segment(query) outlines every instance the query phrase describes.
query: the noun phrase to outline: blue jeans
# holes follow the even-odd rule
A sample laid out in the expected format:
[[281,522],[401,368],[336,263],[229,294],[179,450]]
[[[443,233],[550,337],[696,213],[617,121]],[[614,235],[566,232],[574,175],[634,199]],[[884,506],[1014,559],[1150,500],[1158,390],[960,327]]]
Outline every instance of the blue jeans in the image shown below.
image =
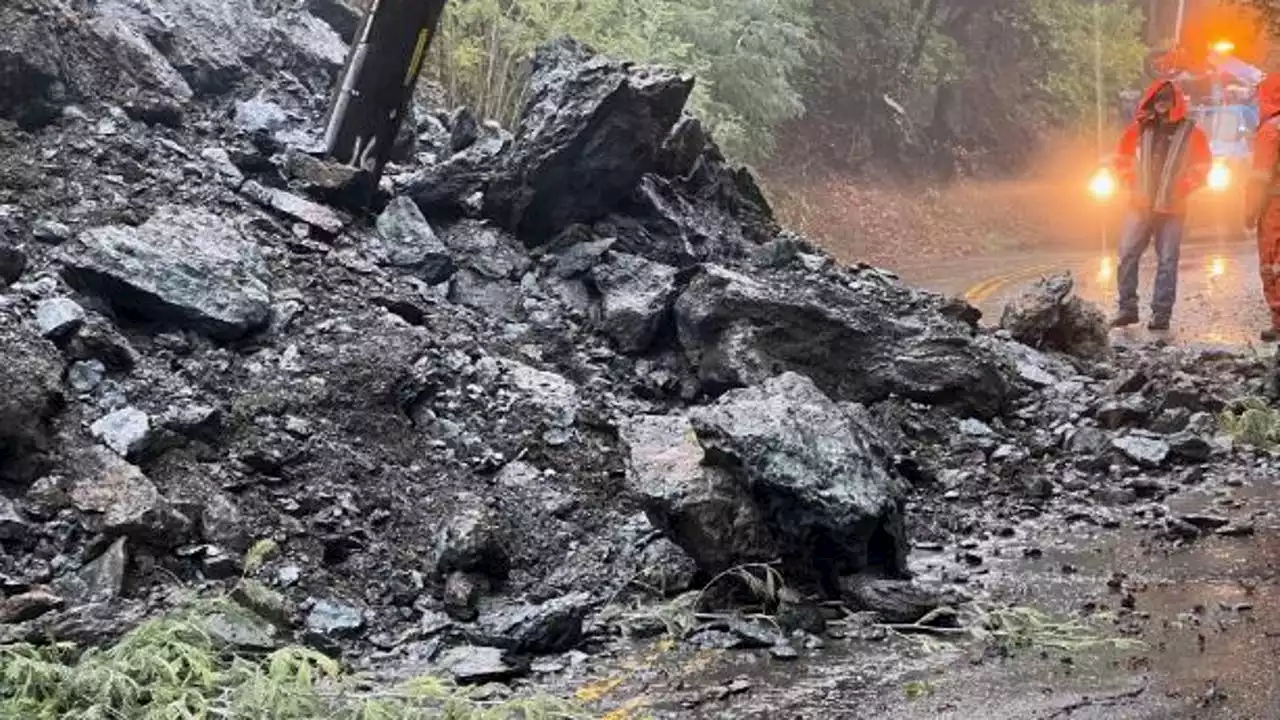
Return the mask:
[[1154,237],[1157,258],[1157,268],[1151,307],[1154,316],[1166,318],[1171,316],[1177,293],[1177,276],[1181,242],[1184,231],[1184,219],[1178,215],[1160,214],[1144,214],[1131,210],[1126,217],[1120,243],[1118,273],[1118,306],[1121,314],[1137,314],[1138,307],[1139,261]]

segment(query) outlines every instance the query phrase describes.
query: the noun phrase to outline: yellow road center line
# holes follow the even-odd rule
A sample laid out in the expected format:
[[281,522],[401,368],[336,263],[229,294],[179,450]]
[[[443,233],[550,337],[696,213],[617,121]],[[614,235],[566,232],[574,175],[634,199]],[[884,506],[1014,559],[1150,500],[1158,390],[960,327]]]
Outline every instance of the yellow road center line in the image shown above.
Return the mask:
[[965,300],[972,304],[981,302],[994,294],[1006,285],[1033,278],[1046,273],[1057,266],[1053,264],[1046,264],[1014,271],[993,277],[971,286],[964,294]]

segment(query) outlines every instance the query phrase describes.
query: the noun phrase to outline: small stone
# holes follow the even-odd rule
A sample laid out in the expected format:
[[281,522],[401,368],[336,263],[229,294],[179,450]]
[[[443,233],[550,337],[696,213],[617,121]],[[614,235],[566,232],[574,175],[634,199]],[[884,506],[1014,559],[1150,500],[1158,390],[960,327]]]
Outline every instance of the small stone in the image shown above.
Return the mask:
[[123,457],[131,458],[145,450],[151,438],[151,428],[150,417],[144,412],[132,407],[126,407],[101,418],[90,426],[90,433]]
[[16,283],[25,271],[28,263],[28,258],[22,251],[15,247],[6,245],[0,247],[0,289]]
[[1252,536],[1255,532],[1255,524],[1245,521],[1244,522],[1232,523],[1217,529],[1216,534],[1226,537],[1237,537]]
[[22,516],[12,501],[0,494],[0,540],[11,540],[23,538],[30,530],[30,525]]
[[8,598],[0,603],[0,625],[26,622],[37,618],[51,611],[59,609],[63,606],[65,602],[63,598],[44,589],[34,589]]
[[1202,530],[1208,531],[1220,529],[1230,524],[1230,520],[1224,517],[1206,514],[1195,513],[1178,516],[1181,521],[1192,525]]
[[101,361],[94,359],[74,362],[68,367],[66,379],[69,386],[78,393],[85,394],[91,392],[101,385],[106,373],[106,367]]
[[455,572],[446,577],[443,600],[445,609],[449,616],[461,621],[468,622],[475,620],[478,615],[477,607],[484,585],[482,579],[470,574],[461,572]]
[[360,610],[354,607],[331,600],[323,599],[316,602],[306,619],[306,625],[309,630],[329,637],[351,637],[359,634],[365,623],[363,616]]
[[799,652],[792,646],[788,644],[774,645],[769,649],[770,655],[775,659],[788,661],[798,659],[800,656]]
[[279,189],[265,187],[252,180],[242,185],[241,192],[259,204],[293,218],[330,235],[338,235],[344,228],[347,222],[334,211],[326,207]]
[[128,559],[125,537],[116,539],[105,552],[85,565],[76,573],[59,579],[58,584],[63,594],[83,604],[105,602],[119,597],[123,590],[126,567]]
[[41,220],[33,224],[32,235],[35,239],[51,244],[60,244],[72,238],[74,233],[67,225],[56,221],[48,220]]
[[244,175],[233,162],[228,152],[224,148],[212,147],[201,150],[201,157],[213,167],[217,173],[236,187],[245,180]]
[[276,582],[282,587],[289,587],[297,583],[301,577],[301,568],[296,565],[286,565],[279,568],[276,574]]
[[523,674],[520,669],[505,662],[503,650],[499,648],[474,646],[454,648],[445,653],[438,662],[439,666],[451,676],[454,681],[460,684],[480,684],[494,682],[503,682]]
[[582,639],[582,623],[590,607],[590,596],[585,593],[574,593],[536,605],[518,606],[484,616],[474,637],[477,643],[503,647],[522,654],[548,654],[564,652],[574,648]]
[[1147,467],[1159,467],[1167,458],[1171,451],[1169,443],[1162,439],[1137,435],[1129,435],[1112,441],[1112,446],[1118,450],[1135,463]]
[[77,303],[67,298],[54,298],[41,301],[36,310],[36,321],[39,331],[43,337],[55,340],[65,337],[73,332],[82,325],[86,317],[85,310]]

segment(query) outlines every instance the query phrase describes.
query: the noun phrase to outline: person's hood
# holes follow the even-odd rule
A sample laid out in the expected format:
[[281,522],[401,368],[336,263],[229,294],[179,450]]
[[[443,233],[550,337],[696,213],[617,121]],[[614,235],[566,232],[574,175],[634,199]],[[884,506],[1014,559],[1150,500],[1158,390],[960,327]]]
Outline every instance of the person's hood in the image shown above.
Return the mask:
[[1154,101],[1155,96],[1167,85],[1172,89],[1173,97],[1173,103],[1169,118],[1170,122],[1178,122],[1186,118],[1188,111],[1188,102],[1185,95],[1176,84],[1168,80],[1157,80],[1152,83],[1144,93],[1135,111],[1134,120],[1142,120],[1149,111]]
[[1266,75],[1257,87],[1257,93],[1261,122],[1280,114],[1280,73]]

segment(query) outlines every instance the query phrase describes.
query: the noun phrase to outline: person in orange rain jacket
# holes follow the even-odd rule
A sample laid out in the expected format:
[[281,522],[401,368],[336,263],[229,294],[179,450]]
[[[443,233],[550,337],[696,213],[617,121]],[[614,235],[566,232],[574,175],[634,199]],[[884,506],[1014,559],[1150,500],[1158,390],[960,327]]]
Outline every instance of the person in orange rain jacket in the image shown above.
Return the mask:
[[1185,227],[1186,198],[1205,183],[1212,165],[1212,156],[1207,136],[1187,114],[1187,100],[1181,90],[1169,80],[1158,80],[1149,87],[1139,103],[1133,120],[1124,132],[1119,142],[1114,164],[1120,182],[1129,191],[1130,203],[1120,241],[1118,271],[1118,313],[1111,322],[1112,327],[1124,327],[1138,323],[1138,273],[1141,256],[1154,239],[1158,263],[1151,306],[1152,316],[1148,326],[1152,330],[1168,330],[1177,291],[1177,275],[1181,242]]
[[1280,74],[1268,74],[1258,86],[1258,98],[1260,113],[1260,124],[1255,139],[1253,157],[1253,172],[1248,191],[1248,225],[1257,229],[1257,236],[1260,272],[1263,294],[1270,309],[1271,319],[1270,326],[1261,333],[1262,341],[1273,342],[1280,338],[1280,172],[1280,96]]

